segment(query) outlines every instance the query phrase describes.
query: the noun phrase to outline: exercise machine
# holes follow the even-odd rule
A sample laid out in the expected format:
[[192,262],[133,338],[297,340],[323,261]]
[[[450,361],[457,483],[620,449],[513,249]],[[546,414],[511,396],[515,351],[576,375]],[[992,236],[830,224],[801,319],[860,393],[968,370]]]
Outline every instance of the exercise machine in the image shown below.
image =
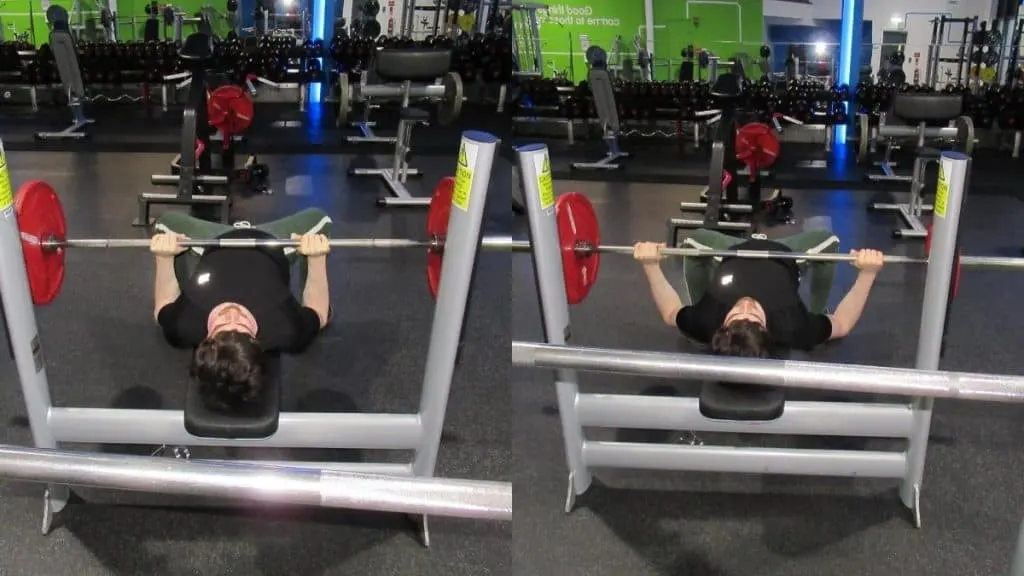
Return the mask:
[[[138,214],[132,225],[145,227],[151,225],[150,210],[152,205],[170,205],[187,206],[204,216],[212,209],[221,222],[230,223],[231,194],[229,188],[234,182],[244,182],[252,191],[262,194],[272,193],[267,183],[270,170],[251,153],[241,168],[235,168],[235,146],[243,140],[238,133],[251,122],[253,111],[252,101],[242,88],[231,85],[224,85],[210,92],[209,66],[213,58],[212,37],[202,33],[194,33],[188,37],[179,52],[179,57],[185,65],[188,87],[188,97],[183,113],[179,154],[171,161],[170,174],[153,174],[150,182],[156,186],[174,186],[176,193],[141,193],[138,198]],[[218,187],[224,191],[220,194],[208,193]],[[215,133],[211,134],[211,126],[216,127]],[[211,118],[211,108],[217,117]]]
[[[442,125],[452,125],[460,116],[464,95],[464,87],[460,76],[456,72],[444,71],[436,77],[410,82],[407,87],[404,82],[391,82],[380,74],[376,55],[367,69],[360,71],[358,83],[351,83],[349,73],[339,73],[338,96],[338,115],[336,125],[342,127],[352,112],[352,104],[363,103],[362,119],[350,125],[360,131],[359,135],[345,137],[349,143],[371,143],[394,144],[397,137],[378,136],[374,131],[376,124],[369,118],[372,110],[379,108],[379,101],[399,101],[405,108],[414,99],[418,101],[426,99],[437,103],[437,120]],[[450,58],[450,50],[432,50],[441,53],[448,53]],[[389,48],[387,50],[411,50],[408,48]]]
[[957,150],[966,153],[973,148],[974,132],[973,123],[970,117],[962,115],[963,101],[962,96],[955,94],[900,93],[895,96],[891,115],[915,130],[916,142],[912,175],[904,180],[910,183],[909,199],[907,203],[887,202],[871,202],[868,206],[869,211],[896,211],[905,227],[894,230],[894,238],[926,238],[927,230],[920,217],[933,210],[933,205],[924,203],[923,192],[926,185],[926,168],[929,163],[938,163],[941,153],[939,149],[926,146],[926,132],[929,125],[954,124],[951,130],[960,135],[955,137]]
[[70,29],[68,11],[61,6],[53,4],[46,10],[46,17],[50,26],[49,43],[56,64],[62,87],[68,99],[68,106],[72,114],[71,124],[62,130],[54,132],[36,132],[35,137],[39,140],[62,140],[71,139],[80,140],[88,135],[83,129],[90,124],[95,123],[93,119],[85,118],[84,107],[87,97],[79,63],[75,41]]
[[[411,136],[414,125],[429,125],[430,115],[429,110],[409,105],[413,83],[428,82],[446,75],[451,59],[451,50],[392,48],[379,50],[375,58],[374,68],[378,77],[385,82],[400,83],[401,105],[397,136],[393,139],[394,145],[390,167],[378,168],[351,168],[348,173],[355,176],[374,176],[380,178],[385,184],[392,195],[379,198],[378,206],[430,206],[430,197],[413,197],[406,187],[407,177],[423,175],[416,169],[408,167],[408,154],[411,149]],[[340,78],[348,78],[343,72]],[[460,167],[464,159],[460,158]]]
[[570,164],[573,169],[584,170],[614,170],[620,168],[619,160],[630,157],[630,153],[621,151],[618,140],[620,131],[620,125],[611,78],[607,68],[607,54],[601,47],[591,45],[586,52],[586,57],[588,64],[588,84],[599,120],[601,124],[602,140],[606,149],[605,155],[599,160],[592,162],[579,162]]
[[[921,525],[920,496],[933,400],[919,395],[996,400],[1011,386],[1024,400],[1024,378],[986,375],[952,375],[937,371],[957,252],[956,235],[970,160],[963,154],[945,151],[941,161],[948,186],[947,211],[936,222],[927,270],[916,370],[629,351],[602,350],[565,346],[572,331],[564,261],[573,257],[563,252],[574,243],[561,232],[566,216],[559,217],[549,206],[559,203],[538,185],[536,166],[546,163],[545,146],[518,149],[530,229],[529,234],[546,344],[512,342],[512,365],[550,369],[554,379],[569,475],[566,512],[573,509],[576,497],[590,488],[594,468],[602,468],[888,478],[901,479],[900,499],[912,511],[915,525]],[[583,434],[587,428],[680,430],[755,434],[907,439],[907,449],[898,451],[657,444],[590,440]],[[580,392],[577,369],[645,376],[708,381],[697,398]],[[777,386],[845,390],[853,392],[907,396],[908,400],[900,403],[789,401]],[[724,393],[722,382],[745,384],[741,392]],[[970,397],[960,386],[973,382],[975,394]]]
[[[924,147],[928,142],[933,142],[936,148],[952,143],[956,149],[971,155],[976,142],[973,125],[956,122],[956,118],[946,123],[939,119],[922,124],[915,121],[908,122],[895,113],[896,101],[921,94],[919,93],[896,92],[888,110],[879,115],[877,126],[872,126],[871,117],[868,113],[859,113],[857,117],[858,139],[858,164],[876,166],[881,172],[868,172],[867,179],[873,182],[910,182],[914,177],[896,173],[897,163],[893,161],[893,152],[900,150],[903,142],[911,141],[918,148]],[[924,94],[929,97],[953,99],[960,102],[960,108],[962,113],[964,95],[956,93]],[[884,148],[881,161],[874,162],[872,159],[880,147]]]
[[[412,461],[315,463],[263,461],[262,465],[425,478],[434,477],[444,420],[478,252],[497,138],[482,132],[464,132],[459,155],[469,158],[470,168],[459,171],[445,236],[445,247],[424,372],[420,409],[413,413],[292,413],[282,411],[280,363],[274,363],[263,395],[246,414],[226,414],[209,411],[200,399],[198,385],[190,382],[183,392],[184,410],[73,408],[53,405],[32,295],[17,217],[8,194],[6,204],[0,204],[0,291],[7,319],[34,447],[52,450],[67,442],[86,444],[188,445],[250,447],[382,450],[413,450]],[[45,491],[42,532],[49,532],[55,515],[66,506],[71,495],[67,486],[51,482]],[[36,180],[22,185],[17,198],[40,197],[37,188],[50,186]],[[430,545],[426,515],[420,526],[424,544]],[[0,167],[6,163],[0,146]],[[46,213],[37,216],[46,221]]]

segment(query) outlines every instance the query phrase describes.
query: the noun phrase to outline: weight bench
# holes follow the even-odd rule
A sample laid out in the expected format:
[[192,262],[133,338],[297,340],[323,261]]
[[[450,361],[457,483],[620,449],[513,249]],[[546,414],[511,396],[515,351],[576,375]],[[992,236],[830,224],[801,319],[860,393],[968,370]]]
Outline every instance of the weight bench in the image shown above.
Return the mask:
[[925,146],[926,130],[929,125],[954,123],[957,128],[957,149],[966,153],[968,146],[967,141],[973,147],[974,132],[972,119],[961,115],[963,111],[963,98],[959,95],[903,93],[895,95],[891,115],[910,125],[916,125],[917,142],[912,174],[909,178],[910,194],[908,203],[882,202],[873,202],[868,205],[869,211],[896,211],[906,227],[897,229],[893,233],[895,238],[926,238],[928,229],[921,221],[921,215],[933,211],[933,205],[924,203],[922,192],[925,186],[927,165],[931,162],[938,164],[941,153],[939,149]]
[[572,169],[587,170],[613,170],[621,168],[617,161],[622,158],[628,158],[630,154],[620,150],[618,140],[620,126],[612,83],[606,67],[606,61],[599,59],[591,62],[591,66],[588,75],[588,82],[592,95],[598,117],[602,125],[602,139],[606,147],[605,156],[596,162],[580,162],[571,164]]
[[383,49],[378,51],[375,60],[376,74],[385,82],[401,83],[401,104],[400,117],[391,166],[386,168],[351,168],[349,174],[355,176],[375,176],[381,178],[392,194],[378,199],[378,206],[414,206],[427,207],[430,203],[430,197],[413,197],[405,186],[408,176],[422,176],[419,171],[408,167],[407,155],[411,149],[411,136],[413,127],[418,124],[429,125],[430,113],[425,109],[409,106],[410,92],[413,83],[431,82],[447,73],[451,60],[451,51],[428,49]]
[[190,380],[186,392],[186,401],[184,411],[184,428],[190,435],[203,438],[238,439],[258,439],[271,437],[278,429],[281,404],[281,360],[279,356],[271,356],[267,362],[267,370],[266,387],[257,400],[235,413],[223,413],[211,409],[202,402],[198,383]]
[[205,137],[208,129],[206,66],[213,60],[213,46],[211,36],[199,33],[188,35],[179,52],[179,56],[191,75],[187,104],[183,112],[181,138],[177,174],[159,174],[151,176],[151,183],[156,186],[177,186],[177,193],[141,193],[138,198],[138,215],[132,225],[145,227],[153,224],[149,212],[152,205],[183,205],[192,208],[203,207],[216,209],[222,223],[230,223],[231,198],[229,194],[217,195],[203,194],[204,186],[227,186],[230,181],[229,176],[211,174],[210,157],[208,151],[196,149],[200,141],[206,149],[209,139]]
[[[75,42],[70,32],[66,10],[63,19],[55,18],[51,20],[51,30],[49,36],[49,42],[57,67],[62,86],[67,94],[69,107],[72,113],[72,124],[65,129],[55,132],[39,132],[34,135],[38,140],[83,139],[88,135],[81,129],[95,121],[85,117],[83,107],[86,95],[79,64]],[[48,9],[48,19],[51,14]]]

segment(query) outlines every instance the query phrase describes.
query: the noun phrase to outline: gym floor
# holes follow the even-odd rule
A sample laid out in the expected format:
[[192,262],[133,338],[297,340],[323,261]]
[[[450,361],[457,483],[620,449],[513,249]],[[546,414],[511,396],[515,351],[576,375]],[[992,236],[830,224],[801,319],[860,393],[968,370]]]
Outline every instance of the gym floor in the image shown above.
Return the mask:
[[[62,512],[51,535],[41,536],[42,487],[5,481],[0,487],[0,576],[239,574],[244,576],[422,574],[471,575],[511,573],[511,524],[432,518],[432,548],[421,547],[414,525],[404,516],[270,507],[213,509],[219,502],[196,508],[196,500],[78,490],[82,499]],[[434,306],[426,288],[423,255],[420,251],[355,251],[332,253],[329,266],[335,321],[310,351],[285,363],[284,407],[299,411],[416,411]],[[77,250],[67,255],[68,274],[62,295],[50,306],[36,309],[53,398],[61,406],[182,409],[187,354],[167,347],[152,320],[152,257],[144,250]],[[511,477],[510,414],[501,398],[508,394],[509,308],[493,304],[510,300],[509,255],[487,252],[480,255],[466,330],[464,355],[455,373],[437,471],[440,476],[507,481]],[[425,237],[425,209],[383,210],[374,201],[383,188],[375,179],[345,177],[350,158],[339,156],[267,156],[275,195],[236,200],[234,217],[261,223],[309,206],[323,207],[334,219],[335,236]],[[167,173],[168,154],[48,153],[8,152],[14,187],[30,179],[45,179],[59,191],[69,222],[69,234],[78,237],[145,237],[146,232],[131,228],[138,193],[147,190],[150,173]],[[32,445],[13,362],[0,362],[0,444]],[[508,234],[511,165],[498,159],[493,172],[485,234]],[[282,451],[234,450],[234,457],[333,461],[407,459],[409,454],[350,451]],[[409,183],[413,194],[428,195],[439,178],[455,171],[455,150],[449,156],[418,162],[427,172],[421,182]],[[105,446],[111,452],[150,454],[153,446]],[[193,457],[224,456],[224,450],[196,448]]]
[[[563,513],[567,475],[551,372],[542,370],[512,369],[515,514],[514,564],[517,574],[569,576],[603,574],[642,576],[817,576],[837,574],[923,576],[1005,575],[1013,549],[1024,501],[1020,447],[1024,437],[1019,406],[943,401],[936,403],[922,497],[923,528],[914,529],[909,512],[900,505],[895,482],[878,480],[598,470],[593,485],[569,515]],[[695,348],[660,321],[639,266],[628,257],[606,256],[601,263],[601,277],[586,301],[572,308],[574,345],[686,352]],[[1019,373],[1019,285],[1013,272],[966,271],[953,311],[945,368],[998,373]],[[914,364],[924,272],[911,266],[884,269],[854,335],[811,355],[814,360],[907,367]],[[665,218],[678,214],[678,201],[696,201],[697,187],[561,181],[555,181],[556,192],[579,191],[591,197],[603,225],[602,242],[614,244],[663,239]],[[920,242],[892,240],[895,214],[866,215],[869,193],[845,191],[794,191],[797,217],[827,217],[846,248],[872,247],[896,254],[920,255]],[[1021,200],[973,189],[961,224],[963,252],[982,255],[1018,255],[1022,240],[1018,232]],[[532,264],[527,253],[513,256],[513,340],[542,339]],[[695,395],[695,383],[583,373],[579,374],[584,391]],[[887,442],[831,438],[784,438],[775,442],[804,447],[878,448]],[[587,431],[590,438],[650,442],[674,441],[680,434],[639,431]],[[836,304],[853,280],[852,268],[841,264],[832,297]],[[761,443],[763,438],[700,434],[705,443]],[[666,263],[668,277],[681,284],[678,262]],[[800,224],[770,230],[770,236],[787,235],[800,229]],[[526,235],[525,219],[516,222],[515,235]],[[829,393],[832,400],[848,397]]]

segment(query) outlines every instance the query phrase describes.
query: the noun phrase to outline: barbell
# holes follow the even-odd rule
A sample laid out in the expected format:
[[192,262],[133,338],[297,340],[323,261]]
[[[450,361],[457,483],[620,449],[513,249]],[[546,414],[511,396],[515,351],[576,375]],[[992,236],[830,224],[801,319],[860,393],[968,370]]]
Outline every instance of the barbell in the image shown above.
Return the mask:
[[[627,245],[605,245],[600,243],[600,228],[594,208],[587,197],[580,193],[570,192],[559,196],[555,203],[555,211],[567,298],[570,304],[576,304],[585,300],[599,276],[601,254],[632,255],[635,247]],[[743,250],[715,250],[667,247],[661,253],[668,257],[736,258],[755,259],[780,259],[802,261],[852,262],[856,259],[852,254]],[[962,266],[987,268],[1024,269],[1024,258],[968,256],[957,255],[952,279],[953,295],[957,291]],[[886,254],[883,259],[886,264],[909,265],[928,265],[928,258]],[[508,249],[512,251],[529,251],[533,249],[530,241],[510,239]],[[930,249],[930,230],[925,242],[926,254]]]
[[[142,238],[68,238],[66,220],[62,205],[54,189],[43,180],[28,181],[19,188],[15,201],[15,206],[26,270],[34,304],[41,305],[50,304],[61,292],[66,269],[65,255],[66,249],[79,248],[109,249],[126,248],[149,248],[151,240]],[[448,224],[455,184],[454,177],[442,178],[433,192],[427,216],[426,240],[399,238],[363,238],[333,239],[329,241],[331,248],[348,249],[427,249],[427,282],[431,295],[436,297],[439,289]],[[299,240],[269,238],[255,239],[185,239],[179,244],[187,248],[286,248],[299,246]],[[508,250],[512,242],[511,237],[486,237],[481,240],[481,248],[488,250]]]
[[[150,239],[76,239],[67,237],[64,211],[55,190],[44,181],[25,182],[18,190],[15,205],[27,274],[34,303],[41,305],[49,304],[60,294],[66,269],[65,251],[72,248],[149,248]],[[597,281],[601,254],[633,255],[634,246],[601,244],[598,220],[589,198],[579,193],[572,192],[560,195],[555,203],[557,225],[567,297],[570,304],[582,302]],[[433,192],[428,212],[426,240],[398,238],[355,238],[330,240],[331,248],[348,249],[426,249],[428,287],[432,296],[436,297],[440,282],[448,224],[455,184],[454,178],[448,177],[440,181]],[[849,254],[740,250],[713,250],[667,247],[661,251],[664,256],[852,262],[855,258]],[[298,240],[269,239],[188,239],[181,242],[182,247],[227,248],[275,248],[298,247]],[[1020,269],[1024,267],[1024,258],[963,256],[957,255],[953,285],[955,295],[962,266]],[[532,251],[532,242],[500,236],[482,238],[481,249],[499,251]],[[885,254],[884,261],[889,264],[928,264],[928,258]],[[926,241],[926,251],[930,246],[930,236]]]

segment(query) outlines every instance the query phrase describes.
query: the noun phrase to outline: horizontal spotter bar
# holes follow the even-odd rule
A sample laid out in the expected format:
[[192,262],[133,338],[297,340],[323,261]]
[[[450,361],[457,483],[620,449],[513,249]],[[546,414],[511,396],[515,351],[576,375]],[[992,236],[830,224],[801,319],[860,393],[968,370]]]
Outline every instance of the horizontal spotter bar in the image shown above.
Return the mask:
[[512,520],[512,492],[510,483],[411,477],[395,477],[341,472],[321,469],[172,459],[122,455],[94,454],[4,446],[0,446],[0,477],[15,480],[50,483],[141,492],[251,500],[264,502],[390,512],[501,520]]
[[562,346],[512,341],[512,363],[518,366],[616,373],[665,378],[709,380],[795,388],[920,397],[929,397],[1012,403],[1024,401],[1024,377],[975,373],[935,371],[787,360],[774,360]]
[[665,444],[585,441],[583,448],[584,461],[589,467],[684,471],[706,471],[733,473],[885,478],[904,478],[906,466],[906,455],[901,452],[742,447],[705,445],[697,446]]

